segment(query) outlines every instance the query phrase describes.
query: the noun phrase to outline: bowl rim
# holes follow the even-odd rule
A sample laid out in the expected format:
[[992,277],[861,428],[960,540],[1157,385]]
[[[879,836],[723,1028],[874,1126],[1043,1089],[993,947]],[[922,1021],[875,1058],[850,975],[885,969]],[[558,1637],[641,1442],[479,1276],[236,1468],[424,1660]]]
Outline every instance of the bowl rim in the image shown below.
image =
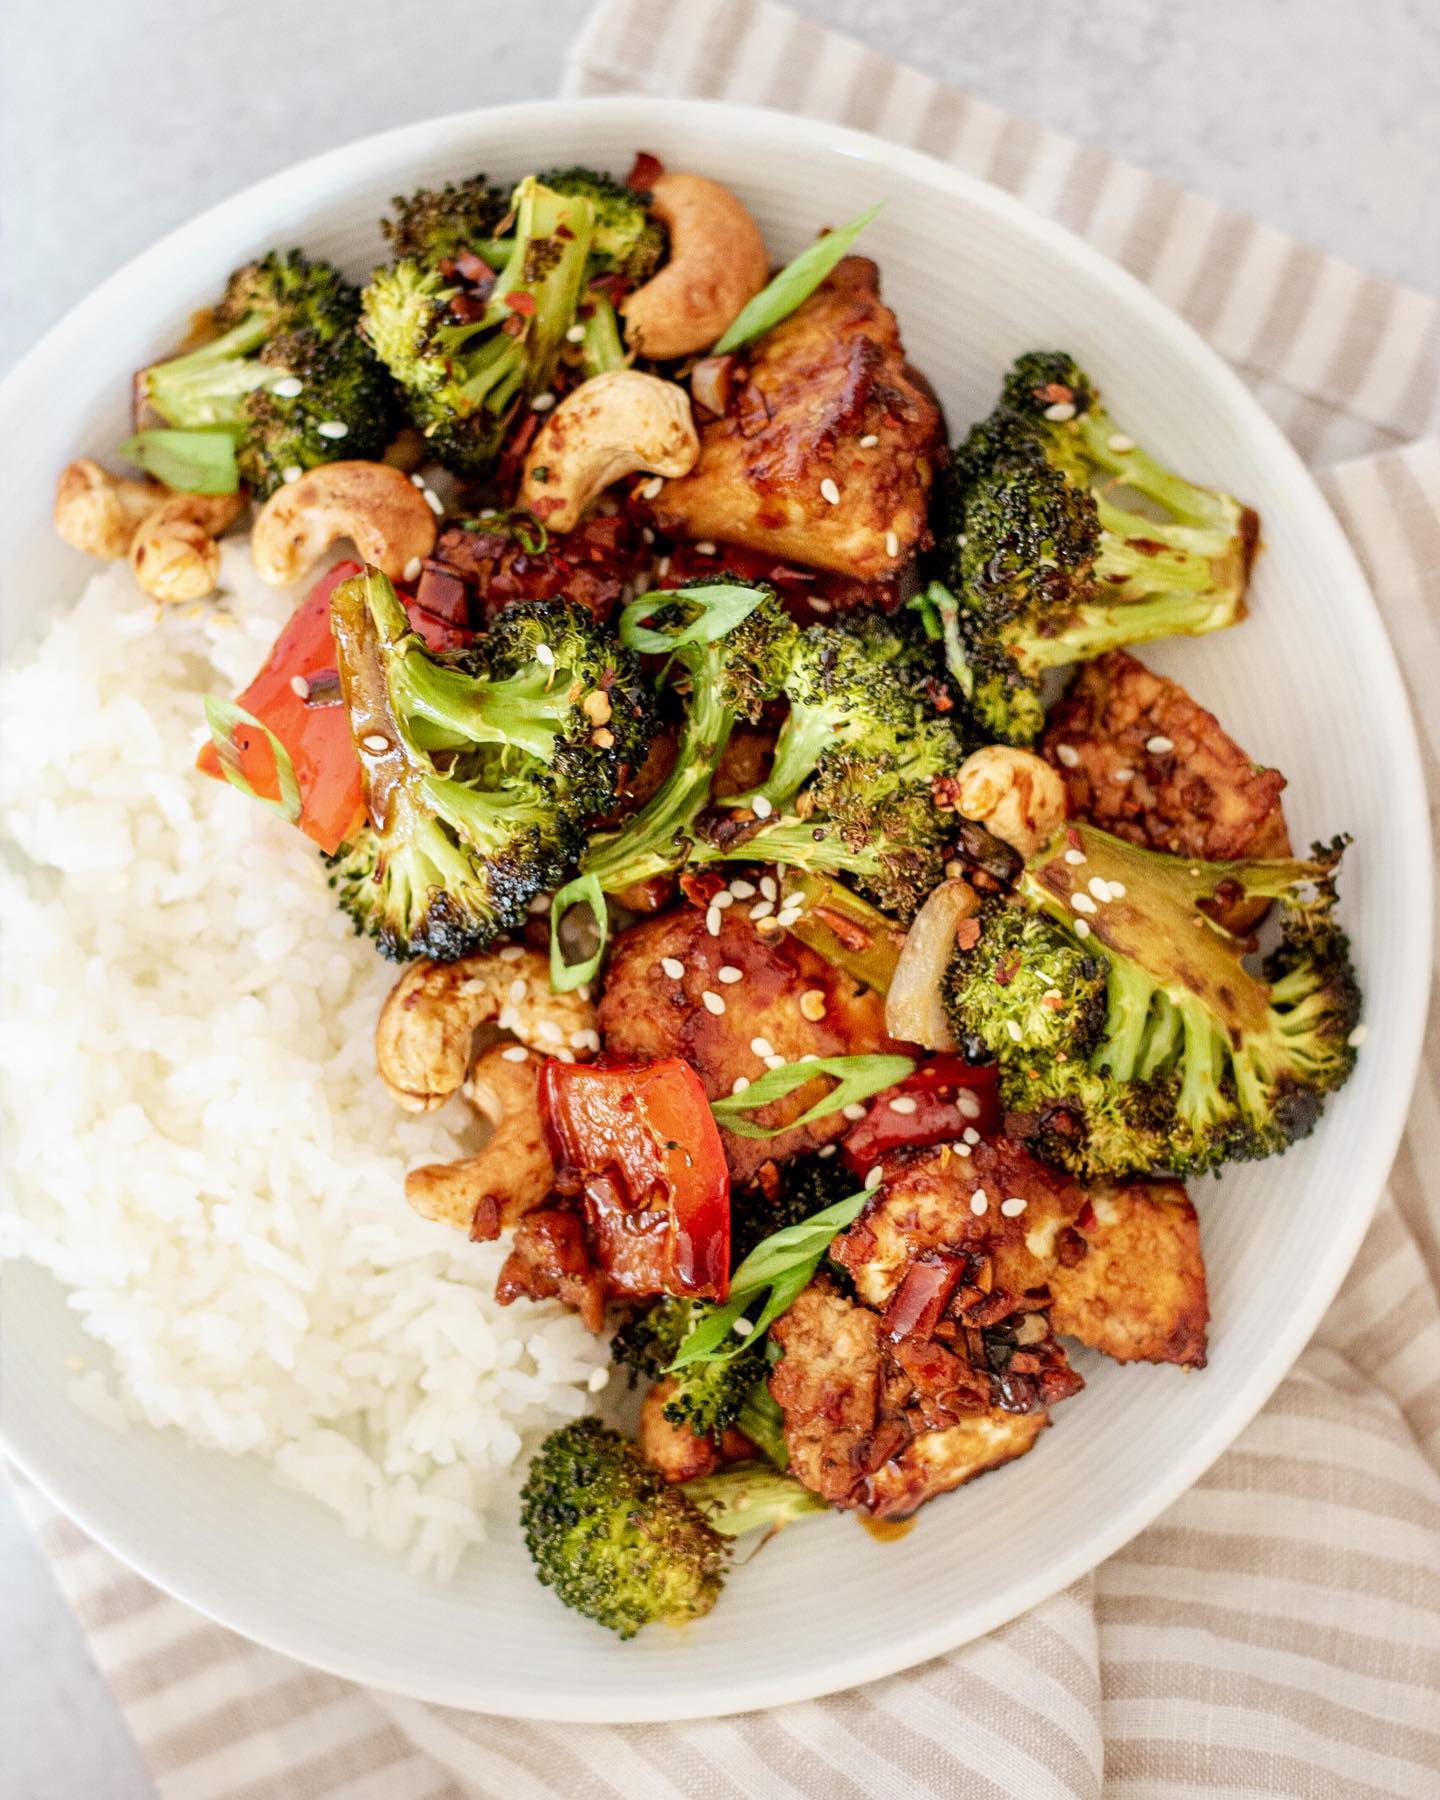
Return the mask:
[[[111,294],[163,263],[182,240],[201,240],[222,229],[240,236],[251,214],[264,214],[299,176],[310,185],[348,173],[358,180],[405,156],[508,122],[523,132],[595,117],[634,122],[637,143],[656,125],[673,132],[703,114],[760,154],[798,143],[951,193],[1085,273],[1142,316],[1169,353],[1195,364],[1221,398],[1247,415],[1258,444],[1305,500],[1301,528],[1320,546],[1370,628],[1375,679],[1389,688],[1390,728],[1402,753],[1387,771],[1388,797],[1412,866],[1406,873],[1417,940],[1429,944],[1432,906],[1428,813],[1418,737],[1393,646],[1354,550],[1303,460],[1221,355],[1142,282],[1084,239],[992,184],[920,151],[829,121],[729,102],[636,96],[562,98],[465,109],[363,136],[295,163],[212,204],[128,260],[47,331],[0,383],[0,420],[42,404],[50,374],[92,328],[102,332]],[[1193,1485],[1254,1418],[1290,1369],[1339,1289],[1370,1224],[1401,1138],[1419,1065],[1429,992],[1416,982],[1391,1023],[1385,1053],[1395,1073],[1382,1111],[1368,1120],[1365,1178],[1339,1229],[1332,1233],[1302,1303],[1286,1316],[1238,1389],[1157,1480],[1059,1557],[953,1625],[947,1622],[891,1635],[845,1656],[766,1678],[763,1694],[742,1676],[698,1700],[667,1701],[640,1688],[618,1714],[612,1695],[589,1702],[584,1692],[485,1694],[483,1706],[463,1680],[407,1685],[358,1647],[338,1644],[323,1658],[267,1619],[250,1616],[242,1583],[229,1606],[197,1604],[166,1565],[162,1537],[140,1546],[109,1526],[97,1490],[72,1492],[11,1437],[0,1411],[0,1446],[33,1484],[101,1546],[163,1592],[255,1643],[347,1680],[467,1710],[560,1723],[640,1723],[716,1717],[817,1698],[900,1672],[982,1636],[1054,1595],[1113,1555]]]

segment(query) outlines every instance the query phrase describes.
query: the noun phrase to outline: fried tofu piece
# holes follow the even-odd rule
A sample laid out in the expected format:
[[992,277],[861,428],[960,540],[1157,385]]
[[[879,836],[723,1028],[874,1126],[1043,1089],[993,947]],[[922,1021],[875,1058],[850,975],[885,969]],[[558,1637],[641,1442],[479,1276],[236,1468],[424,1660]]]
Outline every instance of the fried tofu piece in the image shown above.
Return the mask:
[[[719,936],[709,934],[704,909],[686,904],[626,928],[615,940],[596,1019],[609,1054],[647,1060],[679,1056],[694,1066],[711,1100],[730,1095],[740,1077],[753,1082],[766,1072],[765,1056],[752,1046],[763,1039],[770,1053],[793,1063],[812,1053],[820,1057],[874,1053],[894,1048],[884,1029],[884,998],[852,979],[785,931],[759,932],[740,903],[723,912]],[[749,1185],[765,1162],[779,1162],[841,1136],[849,1125],[838,1112],[808,1126],[766,1139],[746,1138],[721,1130],[732,1177],[737,1186]],[[764,1126],[786,1125],[823,1097],[830,1083],[817,1080],[746,1116]],[[724,1008],[718,1014],[704,1004],[707,992]],[[722,979],[721,970],[739,970],[740,979]]]
[[[1287,782],[1281,772],[1255,764],[1225,732],[1214,715],[1196,703],[1178,683],[1154,673],[1125,651],[1113,651],[1081,667],[1064,698],[1051,710],[1041,748],[1065,782],[1069,812],[1135,844],[1174,854],[1219,861],[1250,857],[1285,857],[1291,852],[1280,796]],[[1266,901],[1214,906],[1213,917],[1238,936],[1253,930],[1267,909]]]
[[1208,1292],[1196,1211],[1180,1182],[1153,1180],[1093,1187],[1075,1228],[1085,1248],[1057,1261],[1048,1275],[1051,1327],[1118,1361],[1151,1361],[1199,1368],[1205,1365]]
[[670,537],[729,542],[869,582],[893,574],[927,543],[927,500],[942,439],[942,420],[934,399],[907,365],[895,316],[880,300],[877,266],[864,258],[847,257],[800,307],[759,341],[722,417],[702,426],[700,460],[690,475],[666,483],[651,507],[656,526]]
[[904,1516],[932,1498],[1028,1451],[1049,1419],[1043,1407],[1024,1412],[977,1404],[934,1428],[927,1424],[911,1378],[894,1356],[877,1313],[843,1295],[823,1276],[811,1284],[771,1329],[783,1353],[770,1378],[771,1393],[783,1411],[791,1471],[806,1485],[839,1508],[865,1508],[878,1518]]

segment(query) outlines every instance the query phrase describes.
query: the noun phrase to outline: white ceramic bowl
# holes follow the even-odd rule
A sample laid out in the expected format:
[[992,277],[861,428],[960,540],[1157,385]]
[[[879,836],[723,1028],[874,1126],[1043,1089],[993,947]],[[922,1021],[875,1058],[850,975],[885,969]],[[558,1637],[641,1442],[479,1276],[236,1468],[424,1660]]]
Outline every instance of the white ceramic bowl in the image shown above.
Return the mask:
[[56,1286],[30,1267],[5,1274],[3,1430],[12,1456],[83,1527],[153,1581],[250,1637],[342,1675],[455,1705],[517,1716],[613,1722],[720,1714],[818,1695],[914,1664],[1002,1623],[1084,1574],[1148,1523],[1210,1464],[1261,1406],[1311,1333],[1357,1249],[1398,1141],[1416,1063],[1426,991],[1429,885],[1426,817],[1414,735],[1394,661],[1356,561],[1305,469],[1233,374],[1147,291],[1077,240],[996,191],[926,158],[850,131],[757,110],[646,99],[541,104],[456,116],[368,139],[301,165],[214,208],[136,259],[60,323],[0,390],[5,627],[11,643],[74,596],[90,570],[49,528],[51,484],[60,465],[124,436],[129,374],[167,347],[245,255],[297,241],[363,276],[382,253],[376,221],[392,193],[482,167],[499,177],[578,160],[623,172],[637,146],[733,185],[753,208],[778,259],[879,197],[888,203],[861,246],[878,261],[911,356],[936,384],[955,430],[988,408],[1011,356],[1030,346],[1068,346],[1096,376],[1117,419],[1183,472],[1220,483],[1259,506],[1265,530],[1249,622],[1229,634],[1146,652],[1214,708],[1252,753],[1289,773],[1287,808],[1296,842],[1350,828],[1358,838],[1345,866],[1344,907],[1366,988],[1370,1036],[1356,1075],[1311,1140],[1280,1160],[1234,1170],[1199,1192],[1214,1312],[1210,1368],[1198,1375],[1081,1359],[1088,1384],[1028,1458],[925,1510],[903,1541],[881,1544],[838,1515],[785,1535],[735,1577],[715,1613],[685,1633],[653,1632],[624,1645],[563,1610],[534,1580],[514,1528],[504,1529],[448,1589],[428,1584],[344,1537],[328,1513],[272,1484],[265,1472],[142,1429],[115,1438],[67,1402],[65,1356],[87,1348]]

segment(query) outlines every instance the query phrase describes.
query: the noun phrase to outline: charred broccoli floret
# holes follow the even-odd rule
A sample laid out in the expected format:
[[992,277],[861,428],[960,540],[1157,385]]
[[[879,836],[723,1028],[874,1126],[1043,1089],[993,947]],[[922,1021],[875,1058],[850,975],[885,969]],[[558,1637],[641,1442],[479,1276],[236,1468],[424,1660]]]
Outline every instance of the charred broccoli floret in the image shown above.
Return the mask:
[[1021,356],[1007,377],[998,407],[961,444],[937,491],[932,586],[916,601],[933,636],[943,642],[946,663],[987,736],[1016,744],[1032,742],[1044,722],[1039,686],[1044,670],[1156,638],[1211,632],[1239,621],[1259,527],[1255,514],[1230,496],[1183,480],[1117,430],[1087,376],[1062,352]]
[[[649,732],[648,695],[633,660],[582,609],[561,601],[514,606],[476,652],[446,658],[428,652],[383,574],[371,570],[338,585],[330,602],[341,686],[362,771],[370,830],[332,861],[332,881],[347,912],[394,959],[424,954],[452,961],[522,921],[530,898],[560,881],[578,849],[587,819],[611,801],[622,761],[634,762]],[[608,723],[595,726],[595,695],[603,695]]]
[[376,272],[363,294],[363,329],[377,354],[402,388],[411,411],[439,457],[462,472],[479,473],[491,465],[520,406],[550,386],[568,330],[575,323],[593,242],[595,208],[583,194],[561,195],[528,176],[513,194],[514,234],[498,241],[507,250],[503,266],[482,286],[467,285],[451,256],[437,256],[432,246],[446,236],[438,226],[406,232],[431,247]]
[[562,195],[583,197],[591,203],[594,213],[594,231],[591,247],[591,273],[616,273],[634,287],[650,278],[666,251],[665,233],[643,193],[624,185],[605,174],[578,166],[542,172],[537,179],[545,186]]
[[[957,1031],[991,1048],[1000,1063],[1002,1096],[1014,1131],[1040,1153],[1082,1176],[1164,1170],[1183,1175],[1280,1152],[1314,1128],[1324,1095],[1340,1087],[1351,1073],[1360,998],[1345,937],[1333,917],[1343,838],[1303,859],[1202,863],[1141,849],[1086,824],[1071,825],[1024,866],[1013,903],[988,910],[977,945],[956,952],[946,991]],[[1282,941],[1255,974],[1244,963],[1247,945],[1216,926],[1205,909],[1218,897],[1278,900]],[[1104,1014],[1099,1013],[1095,966],[1104,970]],[[1001,960],[1016,971],[1006,983],[993,979]],[[1047,1024],[1047,994],[1064,1000]]]
[[672,1486],[643,1460],[632,1443],[594,1418],[582,1418],[549,1435],[533,1459],[521,1496],[521,1525],[538,1579],[566,1606],[626,1639],[649,1624],[676,1624],[708,1614],[721,1593],[728,1567],[728,1539],[826,1509],[823,1502],[798,1483],[764,1466],[738,1465],[683,1487]]
[[794,1158],[781,1167],[779,1191],[772,1196],[757,1188],[731,1193],[731,1260],[736,1268],[761,1241],[776,1232],[804,1221],[855,1192],[856,1180],[839,1154],[825,1157],[817,1152]]
[[193,351],[143,370],[137,379],[138,396],[172,428],[224,428],[234,437],[239,475],[260,498],[280,485],[289,469],[304,470],[336,459],[377,457],[391,435],[395,414],[391,385],[358,333],[359,295],[333,265],[292,252],[271,254],[233,272],[213,316],[218,335]]
[[581,861],[584,871],[597,877],[607,892],[618,891],[678,868],[697,854],[696,824],[710,798],[715,769],[738,720],[757,720],[764,704],[780,692],[797,634],[771,589],[727,580],[698,582],[632,603],[621,620],[621,639],[637,651],[668,654],[671,680],[688,689],[674,767],[653,797],[616,831],[597,837]]
[[[674,1389],[662,1409],[666,1419],[718,1444],[727,1428],[736,1423],[755,1385],[766,1377],[767,1366],[762,1343],[725,1361],[690,1363],[676,1374]],[[642,1375],[656,1381],[665,1374],[686,1338],[714,1307],[711,1302],[666,1296],[624,1324],[611,1339],[612,1360],[630,1370],[632,1381]]]
[[420,189],[408,197],[397,196],[392,200],[393,216],[382,221],[381,227],[395,257],[438,265],[471,254],[503,267],[504,255],[496,252],[493,243],[511,208],[510,190],[490,183],[483,173],[439,189]]

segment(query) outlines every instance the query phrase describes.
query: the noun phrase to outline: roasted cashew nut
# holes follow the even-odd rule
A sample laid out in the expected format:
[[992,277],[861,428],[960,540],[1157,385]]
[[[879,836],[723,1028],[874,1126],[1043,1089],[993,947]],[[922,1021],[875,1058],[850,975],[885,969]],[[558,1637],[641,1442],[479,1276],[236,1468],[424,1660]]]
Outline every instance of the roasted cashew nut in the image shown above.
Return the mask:
[[967,758],[957,775],[955,808],[961,816],[982,823],[992,835],[1028,858],[1048,842],[1063,823],[1066,815],[1066,791],[1058,773],[1043,759],[1023,749],[996,745],[983,747]]
[[541,1058],[519,1047],[494,1045],[478,1058],[466,1092],[474,1108],[492,1127],[491,1134],[477,1155],[449,1164],[426,1165],[409,1172],[406,1179],[406,1201],[422,1218],[466,1231],[475,1239],[492,1239],[542,1203],[553,1188],[555,1171],[544,1137],[539,1111],[538,1080]]
[[481,1024],[493,1022],[542,1054],[573,1060],[598,1048],[593,1005],[577,991],[556,994],[550,989],[548,960],[539,953],[516,945],[444,963],[423,959],[410,964],[387,998],[376,1027],[376,1054],[379,1073],[396,1101],[409,1111],[424,1112],[438,1108],[463,1085],[469,1068],[474,1034]]
[[154,481],[114,477],[89,458],[69,463],[57,480],[52,518],[58,533],[68,544],[89,556],[115,561],[128,555],[137,526],[165,500],[167,490]]
[[690,472],[699,458],[699,443],[687,392],[677,384],[627,368],[600,374],[576,387],[549,415],[527,454],[518,502],[551,529],[563,533],[575,528],[588,505],[613,483],[640,470],[672,479]]
[[769,278],[769,260],[758,226],[742,203],[721,184],[690,173],[663,173],[651,189],[653,211],[668,229],[670,257],[656,275],[621,302],[627,344],[642,356],[663,360],[709,350]]
[[437,534],[437,519],[425,497],[401,469],[380,462],[344,461],[318,466],[273,493],[262,508],[252,530],[251,545],[257,572],[268,585],[286,586],[300,579],[337,539],[350,538],[363,560],[380,568],[392,581],[403,580],[406,570],[430,554]]
[[164,604],[199,600],[213,591],[220,573],[220,549],[216,540],[238,517],[245,503],[239,495],[205,495],[176,493],[151,511],[134,532],[129,551],[132,569],[142,590]]

